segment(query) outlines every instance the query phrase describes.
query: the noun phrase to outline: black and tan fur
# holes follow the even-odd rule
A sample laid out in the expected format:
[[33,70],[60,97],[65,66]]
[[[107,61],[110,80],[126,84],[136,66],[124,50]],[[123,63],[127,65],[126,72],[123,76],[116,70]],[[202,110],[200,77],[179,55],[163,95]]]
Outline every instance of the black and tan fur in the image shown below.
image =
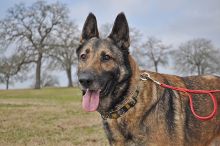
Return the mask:
[[[80,47],[76,50],[79,59],[78,70],[78,78],[82,85],[83,92],[87,88],[94,90],[100,89],[101,93],[100,102],[97,111],[101,113],[107,112],[119,104],[126,98],[130,98],[135,89],[139,86],[140,93],[137,99],[137,104],[122,116],[117,119],[111,119],[103,120],[104,128],[110,145],[122,146],[126,145],[143,146],[149,145],[150,146],[205,146],[210,144],[214,139],[220,135],[220,118],[219,109],[217,115],[212,120],[206,121],[201,121],[195,118],[190,111],[188,98],[186,94],[162,88],[150,81],[140,81],[140,76],[141,72],[137,64],[129,53],[129,31],[127,21],[124,14],[120,13],[116,19],[111,34],[105,39],[99,38],[96,19],[94,15],[90,13],[85,23],[83,28]],[[152,78],[166,84],[178,87],[206,90],[215,89],[220,89],[220,78],[216,76],[201,76],[181,77],[170,75],[156,73],[148,71]],[[211,112],[213,107],[209,97],[204,95],[193,95],[195,110],[201,115],[205,115]],[[216,94],[219,104],[220,102],[220,93]],[[86,77],[87,82],[84,81]]]

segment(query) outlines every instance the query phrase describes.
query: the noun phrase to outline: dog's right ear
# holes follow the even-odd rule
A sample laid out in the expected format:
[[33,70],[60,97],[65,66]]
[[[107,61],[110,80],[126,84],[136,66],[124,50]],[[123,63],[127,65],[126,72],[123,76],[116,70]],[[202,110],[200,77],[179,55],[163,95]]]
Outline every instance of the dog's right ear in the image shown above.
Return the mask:
[[92,37],[96,37],[99,38],[99,34],[97,25],[97,21],[95,15],[93,13],[89,13],[89,15],[88,15],[83,27],[82,33],[81,35],[80,42],[83,43],[83,42],[88,40],[92,38]]

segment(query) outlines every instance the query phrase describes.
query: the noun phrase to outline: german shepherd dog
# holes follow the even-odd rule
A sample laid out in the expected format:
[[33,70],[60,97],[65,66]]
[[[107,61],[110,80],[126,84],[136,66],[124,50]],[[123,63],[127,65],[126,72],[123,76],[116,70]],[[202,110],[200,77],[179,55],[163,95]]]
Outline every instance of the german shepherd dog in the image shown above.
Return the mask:
[[[135,146],[188,146],[205,146],[210,145],[212,141],[220,135],[220,116],[219,109],[217,114],[213,119],[206,121],[198,120],[192,113],[189,106],[189,100],[187,94],[163,88],[149,80],[144,81],[140,80],[140,76],[143,72],[147,72],[153,78],[158,81],[172,86],[193,89],[208,90],[220,89],[220,77],[208,75],[200,76],[180,77],[172,75],[161,74],[147,71],[141,71],[133,58],[129,53],[129,48],[130,44],[129,37],[129,27],[124,13],[118,14],[110,34],[107,38],[103,39],[99,38],[96,17],[91,12],[86,19],[83,29],[80,42],[81,43],[77,50],[78,60],[78,79],[80,83],[83,94],[82,105],[84,110],[90,112],[97,111],[103,116],[103,126],[110,144],[116,146],[126,146],[130,145]],[[213,105],[209,96],[197,94],[193,96],[195,111],[201,115],[206,115],[213,111]],[[218,103],[220,103],[220,93],[215,93]]]

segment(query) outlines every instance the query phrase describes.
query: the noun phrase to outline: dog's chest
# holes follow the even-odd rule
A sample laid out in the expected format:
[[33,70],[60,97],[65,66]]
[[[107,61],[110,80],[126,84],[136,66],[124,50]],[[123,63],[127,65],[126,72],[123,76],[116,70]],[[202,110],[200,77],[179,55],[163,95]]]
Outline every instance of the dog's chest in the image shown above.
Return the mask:
[[139,129],[139,126],[137,122],[135,121],[131,121],[133,122],[124,119],[121,119],[117,120],[110,120],[103,122],[105,131],[110,143],[114,144],[121,143],[125,145],[132,146],[136,146],[136,145],[140,146],[143,145],[144,141],[146,135]]

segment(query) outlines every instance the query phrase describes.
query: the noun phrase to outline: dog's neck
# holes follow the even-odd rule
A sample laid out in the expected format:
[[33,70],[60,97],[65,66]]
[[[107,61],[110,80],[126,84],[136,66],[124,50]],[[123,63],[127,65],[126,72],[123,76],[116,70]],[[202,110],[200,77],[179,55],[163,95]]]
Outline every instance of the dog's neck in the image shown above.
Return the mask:
[[138,66],[132,57],[132,56],[129,55],[128,57],[131,68],[132,75],[131,76],[129,80],[129,86],[127,90],[126,91],[127,94],[123,97],[123,100],[112,107],[109,111],[105,112],[100,112],[101,115],[103,119],[111,118],[112,119],[116,119],[121,116],[125,113],[131,108],[134,107],[137,101],[137,98],[139,94],[139,87],[140,75],[140,71]]
[[[128,57],[128,61],[129,65],[128,66],[130,67],[126,68],[129,70],[130,68],[131,76],[121,84],[118,84],[118,88],[123,88],[124,84],[126,86],[127,83],[128,87],[129,88],[125,88],[126,90],[122,91],[127,94],[124,94],[120,95],[122,93],[119,93],[119,96],[117,94],[116,97],[117,95],[119,99],[120,98],[124,100],[126,100],[126,98],[130,98],[137,88],[138,85],[140,80],[140,71],[138,66],[133,57],[129,54]],[[116,103],[116,104],[120,104],[124,102],[121,99],[121,101]]]
[[140,71],[139,67],[134,59],[130,54],[129,56],[129,60],[132,72],[132,77],[131,75],[130,83],[129,92],[131,92],[136,88],[139,83],[140,79]]

